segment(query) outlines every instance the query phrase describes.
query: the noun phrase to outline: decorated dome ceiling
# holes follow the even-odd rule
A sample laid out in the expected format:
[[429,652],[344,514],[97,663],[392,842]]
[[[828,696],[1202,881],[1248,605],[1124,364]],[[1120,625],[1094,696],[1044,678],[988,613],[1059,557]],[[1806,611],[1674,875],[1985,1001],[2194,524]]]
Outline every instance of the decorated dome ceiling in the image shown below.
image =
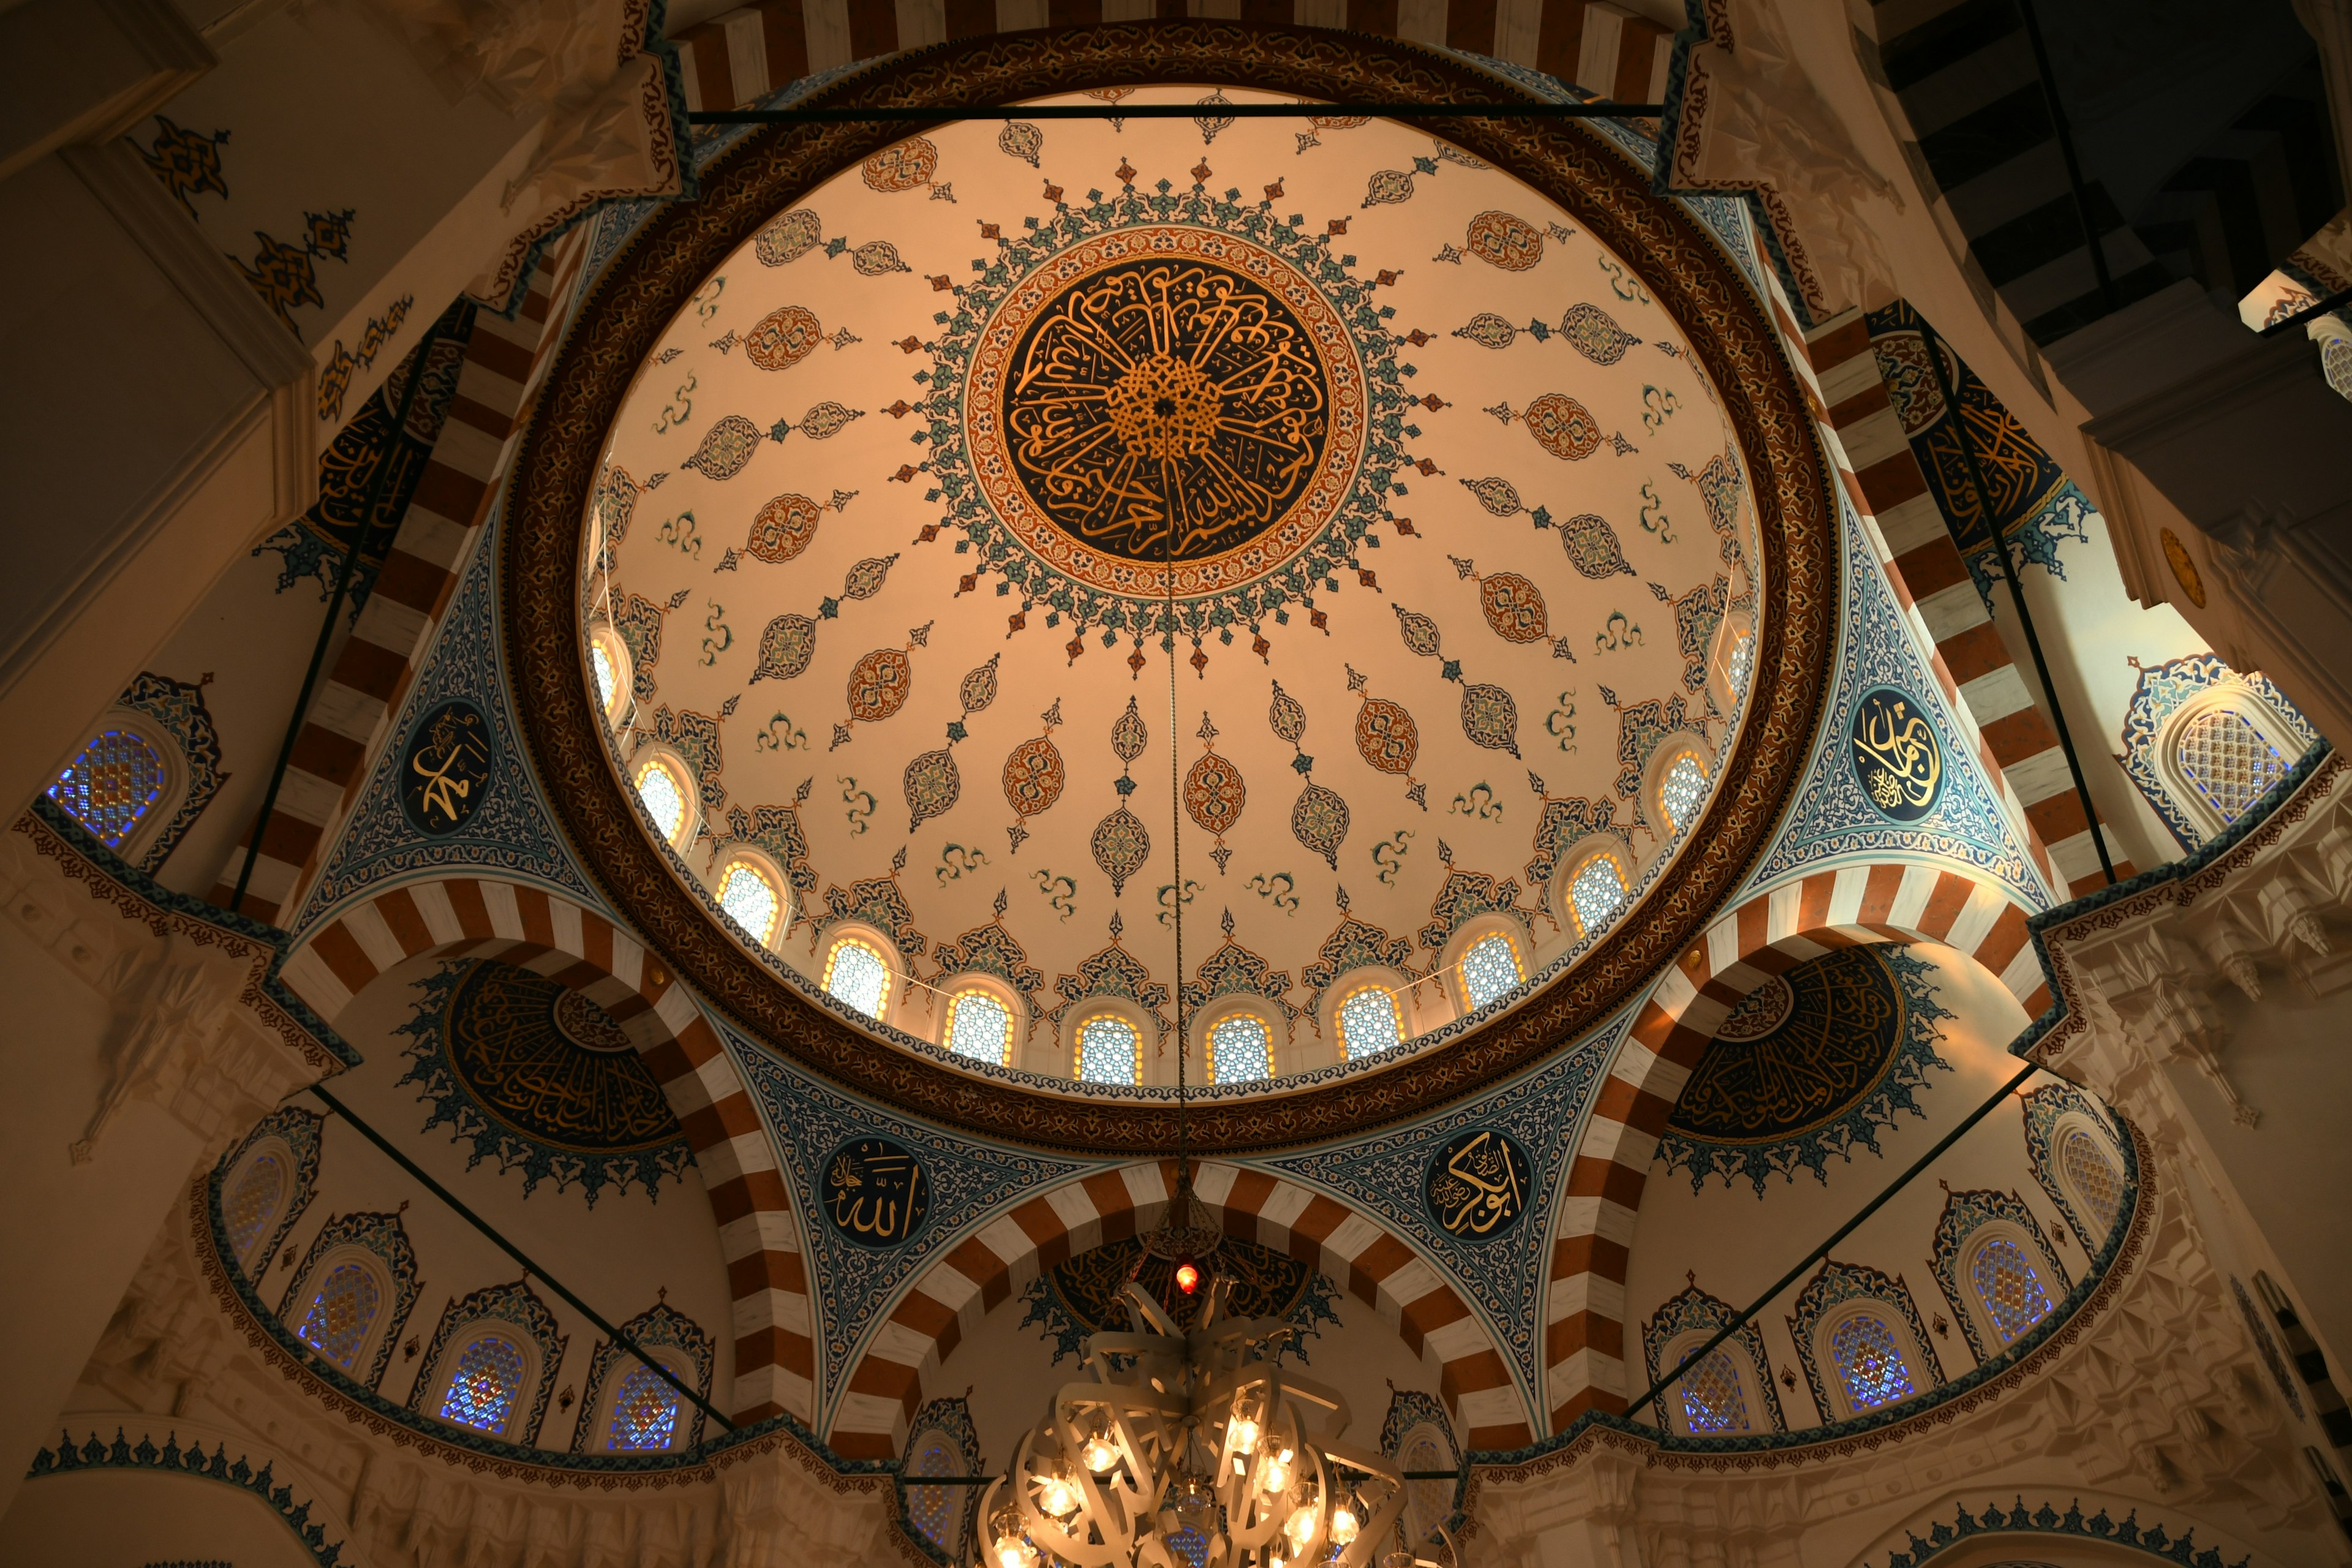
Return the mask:
[[[819,1065],[850,1066],[842,1023],[925,1064],[929,1110],[958,1076],[1108,1101],[1164,1094],[1180,1000],[1193,1039],[1237,1008],[1270,1026],[1269,1077],[1216,1087],[1212,1100],[1288,1093],[1412,1060],[1585,970],[1605,969],[1580,1012],[1670,953],[1702,903],[1680,885],[1638,956],[1612,949],[1693,858],[1718,888],[1766,825],[1801,734],[1776,725],[1769,776],[1754,778],[1748,680],[1775,679],[1774,568],[1811,512],[1756,493],[1759,391],[1781,420],[1801,405],[1738,271],[1695,224],[1594,141],[1581,153],[1608,200],[1546,193],[1477,153],[1389,120],[1234,120],[1219,107],[1272,99],[1236,86],[1099,89],[1119,101],[1196,105],[1188,119],[946,123],[795,181],[756,142],[734,156],[742,189],[706,195],[692,244],[667,256],[659,222],[616,261],[605,287],[638,354],[578,489],[574,690],[549,701],[603,714],[614,784],[643,784],[630,867],[656,863],[736,958],[725,981],[680,963],[727,1005],[824,1036]],[[1076,1026],[1108,1010],[1141,1035],[1140,1085],[1076,1084]],[[1401,1046],[1350,1060],[1335,1009],[1363,984],[1396,996]],[[842,936],[868,940],[894,971],[879,1007],[842,1006],[824,996]],[[953,1049],[953,996],[976,985],[1007,1004],[1012,1044],[997,1060]],[[1498,932],[1523,983],[1471,992],[1462,950]],[[772,928],[763,897],[726,898],[739,860],[782,893]],[[1710,835],[1707,814],[1738,794],[1738,829]],[[1673,256],[1624,243],[1672,229]],[[646,320],[656,280],[677,307]]]

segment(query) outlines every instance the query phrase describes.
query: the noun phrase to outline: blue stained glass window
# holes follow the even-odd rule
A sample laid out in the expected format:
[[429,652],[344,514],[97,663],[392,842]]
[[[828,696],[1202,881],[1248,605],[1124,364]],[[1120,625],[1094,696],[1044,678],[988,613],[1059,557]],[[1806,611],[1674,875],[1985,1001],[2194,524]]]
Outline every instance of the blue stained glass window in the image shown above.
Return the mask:
[[285,1168],[276,1152],[266,1151],[257,1154],[247,1164],[228,1199],[226,1211],[233,1248],[241,1257],[247,1253],[278,1210]]
[[1598,855],[1580,868],[1570,885],[1570,897],[1581,929],[1587,935],[1605,926],[1622,908],[1626,896],[1626,881],[1622,867],[1612,855]]
[[1680,1382],[1678,1385],[1688,1430],[1694,1434],[1743,1433],[1750,1429],[1744,1391],[1737,1365],[1724,1350],[1718,1348],[1697,1363]]
[[[908,1485],[908,1510],[918,1529],[943,1551],[952,1552],[957,1545],[950,1537],[955,1523],[954,1494],[961,1489],[945,1487]],[[963,1469],[960,1455],[940,1432],[929,1431],[908,1470],[910,1474],[924,1476],[955,1475]]]
[[1971,1268],[1972,1280],[1980,1300],[2005,1342],[2013,1341],[2049,1313],[2052,1306],[2037,1271],[2021,1248],[2007,1237],[1994,1237],[1977,1250]]
[[1402,1043],[1396,999],[1383,987],[1366,984],[1349,994],[1338,1009],[1339,1029],[1348,1058],[1352,1060],[1394,1048]]
[[160,754],[145,739],[129,730],[110,730],[94,736],[46,793],[108,847],[120,849],[161,795],[166,771]]
[[1459,964],[1462,984],[1471,1008],[1480,1008],[1509,993],[1524,977],[1515,945],[1507,936],[1497,932],[1477,940],[1464,954]]
[[486,1335],[474,1341],[463,1351],[438,1412],[440,1418],[495,1436],[503,1436],[520,1392],[524,1368],[521,1351],[502,1336]]
[[829,959],[824,984],[829,996],[878,1019],[887,997],[891,978],[889,967],[875,949],[862,941],[845,939],[835,945]]
[[1869,1411],[1911,1396],[1916,1389],[1891,1326],[1877,1315],[1863,1313],[1845,1320],[1832,1334],[1832,1351],[1846,1393],[1856,1412]]
[[1013,1016],[1000,1000],[987,992],[976,989],[956,994],[951,1004],[947,1039],[948,1048],[954,1054],[1001,1066],[1009,1066]]
[[1194,1568],[1204,1568],[1207,1557],[1208,1542],[1197,1528],[1188,1524],[1168,1536],[1168,1544],[1179,1557]]
[[2177,747],[2182,772],[2227,824],[2234,821],[2287,773],[2288,763],[2243,714],[2223,707],[2199,715],[2184,726]]
[[[1454,1488],[1450,1481],[1423,1479],[1405,1482],[1407,1497],[1402,1522],[1408,1545],[1422,1546],[1429,1543],[1435,1529],[1445,1521],[1452,1510]],[[1433,1435],[1423,1427],[1404,1446],[1400,1457],[1400,1468],[1409,1471],[1435,1471],[1454,1468],[1452,1459]]]
[[356,1261],[335,1265],[320,1286],[296,1332],[297,1336],[347,1372],[356,1371],[356,1357],[372,1327],[382,1301],[376,1276]]
[[1213,1081],[1222,1084],[1269,1079],[1272,1075],[1269,1036],[1265,1023],[1252,1014],[1235,1014],[1219,1022],[1210,1032],[1210,1061]]
[[660,1451],[670,1447],[678,1420],[680,1401],[676,1390],[644,1364],[634,1364],[618,1385],[606,1447],[614,1451]]
[[1130,1024],[1116,1015],[1104,1014],[1084,1021],[1077,1029],[1075,1075],[1079,1081],[1133,1084],[1139,1079],[1139,1036]]

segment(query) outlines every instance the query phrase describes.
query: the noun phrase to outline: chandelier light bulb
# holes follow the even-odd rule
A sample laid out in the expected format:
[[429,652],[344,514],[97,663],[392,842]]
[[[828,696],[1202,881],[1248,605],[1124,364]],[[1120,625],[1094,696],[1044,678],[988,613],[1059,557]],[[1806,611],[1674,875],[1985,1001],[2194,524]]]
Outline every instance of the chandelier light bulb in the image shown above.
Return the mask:
[[1237,1419],[1233,1423],[1229,1435],[1232,1450],[1236,1454],[1245,1456],[1254,1451],[1259,1439],[1259,1426],[1254,1420]]
[[1310,1503],[1301,1505],[1291,1515],[1284,1526],[1284,1533],[1291,1540],[1295,1551],[1303,1551],[1307,1541],[1312,1536],[1315,1527],[1315,1506]]
[[1036,1550],[1025,1542],[1008,1537],[1000,1537],[994,1545],[998,1568],[1034,1568],[1038,1556]]
[[1344,1506],[1335,1510],[1331,1519],[1330,1535],[1335,1543],[1344,1546],[1356,1540],[1360,1526],[1353,1513]]
[[1267,1459],[1262,1472],[1259,1484],[1262,1490],[1270,1494],[1279,1493],[1287,1488],[1290,1480],[1290,1465],[1293,1456],[1291,1450],[1284,1449]]
[[1087,1440],[1082,1450],[1082,1458],[1088,1470],[1097,1475],[1107,1474],[1116,1467],[1118,1461],[1118,1450],[1106,1436],[1098,1435]]
[[1201,1279],[1201,1271],[1196,1261],[1188,1255],[1179,1258],[1174,1270],[1174,1280],[1180,1291],[1188,1297],[1196,1293]]
[[1040,1489],[1039,1499],[1042,1510],[1056,1518],[1066,1517],[1077,1510],[1079,1500],[1076,1491],[1062,1476],[1048,1477]]

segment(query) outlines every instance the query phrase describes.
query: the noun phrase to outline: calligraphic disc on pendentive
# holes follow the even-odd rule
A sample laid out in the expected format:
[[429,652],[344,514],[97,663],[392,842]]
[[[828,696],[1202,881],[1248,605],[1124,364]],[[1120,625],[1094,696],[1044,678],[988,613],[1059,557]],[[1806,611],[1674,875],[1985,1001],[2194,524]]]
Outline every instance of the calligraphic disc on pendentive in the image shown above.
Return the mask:
[[478,706],[465,699],[450,699],[432,710],[414,730],[404,753],[400,775],[400,798],[404,816],[416,830],[433,836],[449,835],[461,827],[478,809],[489,789],[497,749],[489,722]]
[[1462,1240],[1485,1240],[1499,1236],[1517,1224],[1529,1203],[1530,1160],[1517,1141],[1496,1129],[1476,1129],[1462,1132],[1441,1146],[1430,1163],[1424,1176],[1424,1198],[1433,1221],[1447,1233]]
[[928,1215],[930,1196],[929,1176],[913,1151],[890,1139],[866,1136],[843,1144],[827,1158],[819,1174],[819,1201],[830,1226],[844,1239],[864,1247],[883,1248],[898,1246],[913,1237]]
[[1875,807],[1895,822],[1917,822],[1936,811],[1945,783],[1945,758],[1940,740],[1922,704],[1901,689],[1881,687],[1866,691],[1855,707],[1851,726],[1852,759],[1859,786]]

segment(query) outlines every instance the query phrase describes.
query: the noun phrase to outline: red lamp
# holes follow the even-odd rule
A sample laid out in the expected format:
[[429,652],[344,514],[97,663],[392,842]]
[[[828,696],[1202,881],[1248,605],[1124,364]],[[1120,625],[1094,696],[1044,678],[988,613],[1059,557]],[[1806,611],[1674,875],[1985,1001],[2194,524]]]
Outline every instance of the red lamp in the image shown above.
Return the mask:
[[1201,1278],[1201,1271],[1195,1260],[1188,1254],[1177,1258],[1174,1273],[1174,1281],[1179,1290],[1187,1297],[1196,1292]]

